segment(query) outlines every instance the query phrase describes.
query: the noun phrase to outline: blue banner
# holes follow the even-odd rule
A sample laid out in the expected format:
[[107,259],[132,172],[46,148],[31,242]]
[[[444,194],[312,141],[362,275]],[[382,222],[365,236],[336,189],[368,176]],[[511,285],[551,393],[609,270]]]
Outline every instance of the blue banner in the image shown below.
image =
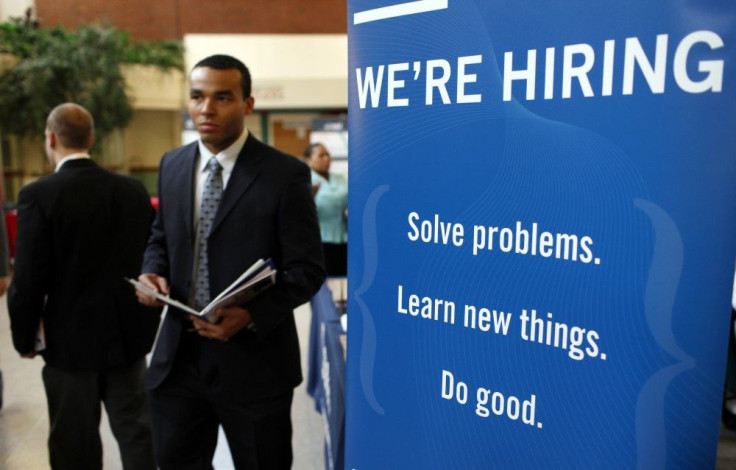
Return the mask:
[[349,0],[349,162],[350,166],[349,337],[345,468],[351,469],[613,469],[714,468],[718,436],[736,243],[736,2],[721,0],[636,1],[424,0],[414,2]]

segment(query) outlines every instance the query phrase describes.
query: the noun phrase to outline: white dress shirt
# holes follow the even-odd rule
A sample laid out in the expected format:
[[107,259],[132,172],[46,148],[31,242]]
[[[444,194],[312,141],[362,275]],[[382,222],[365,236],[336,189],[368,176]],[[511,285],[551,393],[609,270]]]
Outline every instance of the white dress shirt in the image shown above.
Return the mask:
[[[195,194],[193,224],[194,233],[192,285],[195,285],[197,280],[199,252],[199,215],[202,195],[209,172],[207,168],[207,164],[212,156],[216,158],[222,167],[223,191],[223,195],[226,188],[235,163],[243,147],[248,136],[248,132],[246,128],[235,142],[225,149],[214,155],[204,144],[201,139],[198,141],[199,153],[198,169],[195,174]],[[194,289],[192,289],[189,298],[189,305],[193,306],[197,305],[194,299]],[[215,293],[212,293],[214,298]]]

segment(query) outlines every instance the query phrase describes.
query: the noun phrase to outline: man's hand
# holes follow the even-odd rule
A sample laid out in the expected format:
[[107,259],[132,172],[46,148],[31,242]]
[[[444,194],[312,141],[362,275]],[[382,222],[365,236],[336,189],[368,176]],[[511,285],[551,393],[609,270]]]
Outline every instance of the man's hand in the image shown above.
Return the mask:
[[215,315],[221,320],[217,323],[210,323],[196,316],[191,316],[194,328],[200,336],[221,341],[226,341],[241,330],[254,322],[249,311],[240,307],[234,307],[219,308],[214,311]]
[[0,296],[4,295],[7,291],[9,284],[9,277],[5,276],[7,277],[1,277],[0,280]]
[[[150,288],[164,295],[169,295],[169,287],[167,279],[151,273],[145,273],[138,276],[138,281]],[[140,303],[149,306],[161,307],[165,305],[164,303],[140,290],[136,288],[136,294]]]
[[36,357],[38,353],[35,350],[28,353],[23,354],[19,355],[23,358],[32,359]]

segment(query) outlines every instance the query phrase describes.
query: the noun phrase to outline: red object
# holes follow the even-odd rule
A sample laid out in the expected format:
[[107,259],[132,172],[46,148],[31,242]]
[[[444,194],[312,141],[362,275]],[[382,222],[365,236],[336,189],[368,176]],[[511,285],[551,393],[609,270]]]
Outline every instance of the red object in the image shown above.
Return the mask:
[[154,196],[150,197],[152,206],[156,210],[158,210],[159,205],[159,201],[158,197],[152,197]]
[[17,210],[10,210],[5,212],[5,220],[7,233],[9,256],[10,260],[14,259],[15,244],[17,231]]

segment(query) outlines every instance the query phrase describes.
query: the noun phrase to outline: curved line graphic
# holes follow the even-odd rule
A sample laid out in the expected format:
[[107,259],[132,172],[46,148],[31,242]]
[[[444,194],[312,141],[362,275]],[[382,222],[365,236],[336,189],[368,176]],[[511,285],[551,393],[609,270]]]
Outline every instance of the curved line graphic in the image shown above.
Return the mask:
[[644,385],[637,400],[636,415],[637,470],[653,470],[666,468],[667,456],[666,428],[664,419],[665,409],[665,394],[673,378],[695,367],[695,360],[685,352],[679,344],[672,329],[675,299],[683,267],[684,251],[681,237],[677,226],[668,214],[660,207],[652,202],[641,199],[635,199],[633,204],[650,218],[655,234],[654,250],[644,297],[644,306],[647,323],[657,345],[665,351],[677,359],[677,363],[663,368],[652,375]]
[[389,191],[389,185],[383,185],[374,189],[368,197],[364,210],[362,222],[363,234],[364,269],[362,282],[353,294],[362,314],[363,322],[363,331],[362,346],[360,354],[360,382],[365,397],[368,403],[374,411],[381,415],[385,413],[383,406],[376,399],[373,387],[373,377],[377,342],[375,324],[372,313],[361,296],[371,287],[376,276],[378,261],[377,222],[377,207],[380,198]]

